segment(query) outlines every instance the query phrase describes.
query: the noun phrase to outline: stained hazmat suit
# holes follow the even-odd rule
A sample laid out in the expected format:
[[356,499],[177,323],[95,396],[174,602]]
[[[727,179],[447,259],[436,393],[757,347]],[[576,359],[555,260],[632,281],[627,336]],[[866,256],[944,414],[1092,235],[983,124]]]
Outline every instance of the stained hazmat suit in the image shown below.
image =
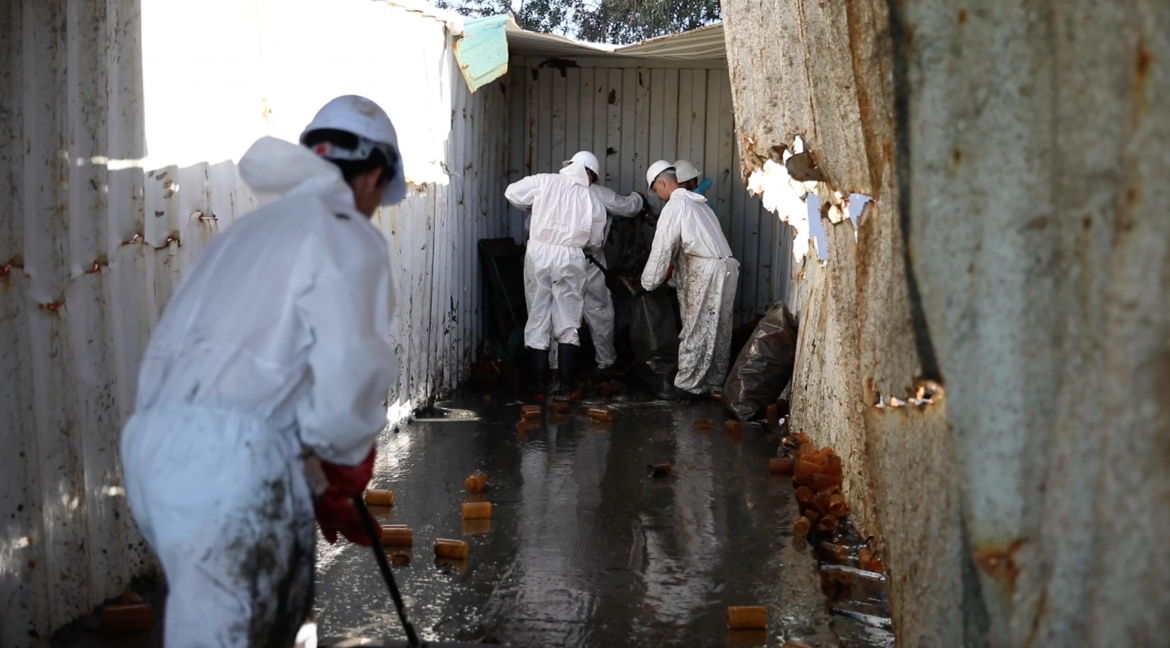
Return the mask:
[[582,320],[584,289],[587,271],[584,248],[597,248],[603,243],[606,223],[605,207],[590,189],[599,167],[596,157],[590,152],[579,152],[556,174],[537,174],[522,179],[508,186],[505,192],[506,199],[518,208],[531,211],[528,242],[525,255],[524,278],[528,318],[525,330],[525,346],[535,351],[535,366],[542,388],[547,384],[549,340],[557,340],[562,375],[571,376],[575,349],[579,344],[578,329]]
[[[311,606],[316,535],[314,515],[331,542],[339,532],[357,543],[364,539],[351,497],[362,492],[371,475],[375,437],[386,424],[385,400],[398,369],[390,333],[393,299],[387,244],[366,213],[356,208],[355,193],[337,165],[303,146],[265,137],[254,144],[239,162],[241,177],[267,203],[212,240],[172,298],[150,340],[141,366],[135,412],[123,431],[121,449],[127,495],[133,516],[164,567],[169,589],[164,628],[167,647],[291,645]],[[341,97],[324,107],[305,134],[330,128],[359,136],[356,150],[317,146],[334,159],[369,160],[374,148],[385,158],[397,156],[396,136],[390,120],[376,104],[361,97]],[[390,179],[381,196],[382,204],[398,203],[407,192],[400,163],[381,172]],[[312,474],[325,479],[313,486]]]
[[[612,222],[608,216],[632,218],[641,213],[643,201],[638,192],[623,197],[608,187],[595,183],[589,188],[602,203],[608,215],[601,246],[584,249],[585,254],[593,260],[587,259],[583,306],[583,321],[591,331],[595,352],[595,360],[600,370],[614,365],[617,357],[614,341],[614,309],[611,295],[606,284],[605,275],[602,269],[608,267],[604,254],[604,248]],[[530,230],[530,216],[525,223],[526,232]],[[555,367],[557,362],[555,357],[551,364]]]
[[[682,321],[679,352],[679,370],[675,380],[676,387],[692,394],[706,394],[720,388],[727,374],[731,341],[733,309],[739,274],[739,263],[734,258],[716,216],[703,196],[678,186],[670,162],[660,161],[651,166],[647,181],[660,197],[669,197],[660,214],[650,255],[641,278],[644,290],[655,290],[673,274],[678,291]],[[677,253],[677,270],[670,271]]]

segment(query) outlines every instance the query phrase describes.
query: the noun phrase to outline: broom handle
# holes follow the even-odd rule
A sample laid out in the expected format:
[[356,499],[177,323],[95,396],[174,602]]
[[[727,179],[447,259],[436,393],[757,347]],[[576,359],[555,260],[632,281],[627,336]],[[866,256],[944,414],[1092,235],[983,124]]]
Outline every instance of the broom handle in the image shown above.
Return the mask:
[[364,501],[363,497],[359,495],[352,499],[357,510],[365,531],[371,542],[376,561],[389,590],[408,641],[409,647],[416,648],[420,646],[420,642],[413,626],[407,618],[405,606],[383,547],[380,532]]

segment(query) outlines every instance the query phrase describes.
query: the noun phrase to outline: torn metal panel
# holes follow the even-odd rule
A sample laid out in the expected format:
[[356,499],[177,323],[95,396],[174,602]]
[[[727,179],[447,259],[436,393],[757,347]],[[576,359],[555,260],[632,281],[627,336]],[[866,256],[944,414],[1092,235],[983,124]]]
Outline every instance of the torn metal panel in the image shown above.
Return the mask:
[[455,57],[469,89],[473,92],[507,73],[509,56],[506,27],[511,15],[502,15],[464,20],[463,35],[455,41],[453,48]]

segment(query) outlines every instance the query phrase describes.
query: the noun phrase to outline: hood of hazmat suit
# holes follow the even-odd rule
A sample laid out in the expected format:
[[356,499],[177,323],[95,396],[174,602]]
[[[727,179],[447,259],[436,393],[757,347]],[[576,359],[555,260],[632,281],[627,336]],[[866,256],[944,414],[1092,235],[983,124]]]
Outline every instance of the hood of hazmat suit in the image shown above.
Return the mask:
[[733,308],[740,267],[732,254],[717,217],[702,195],[680,188],[673,192],[660,214],[652,249],[641,279],[644,290],[655,290],[666,280],[669,268],[677,254],[677,269],[674,276],[677,280],[683,329],[680,335],[679,366],[675,386],[692,393],[708,393],[722,386],[729,360]]
[[335,165],[300,146],[266,137],[255,143],[239,163],[241,177],[268,202],[211,240],[175,293],[153,332],[141,364],[135,413],[123,431],[121,449],[128,500],[136,521],[162,561],[170,588],[165,631],[167,646],[248,645],[248,629],[264,628],[274,645],[290,645],[311,604],[312,566],[316,533],[313,506],[302,457],[306,449],[324,461],[351,466],[363,461],[386,422],[385,400],[398,371],[390,333],[394,302],[386,239],[354,205],[353,194]]

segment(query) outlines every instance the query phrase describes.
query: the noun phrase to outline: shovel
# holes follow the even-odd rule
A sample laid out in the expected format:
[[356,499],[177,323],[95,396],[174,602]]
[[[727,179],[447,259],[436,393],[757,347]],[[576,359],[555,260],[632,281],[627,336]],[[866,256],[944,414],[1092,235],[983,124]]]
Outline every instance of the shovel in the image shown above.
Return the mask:
[[[426,642],[420,641],[414,627],[407,618],[405,605],[395,579],[381,541],[381,536],[378,526],[369,511],[361,495],[352,499],[361,520],[364,531],[371,541],[371,546],[383,578],[388,588],[402,626],[407,638],[407,642],[395,641],[388,641],[381,644],[382,648],[473,648],[481,644],[453,642]],[[347,648],[350,642],[337,643],[333,648]],[[355,647],[359,645],[369,648],[371,643],[353,643]]]

